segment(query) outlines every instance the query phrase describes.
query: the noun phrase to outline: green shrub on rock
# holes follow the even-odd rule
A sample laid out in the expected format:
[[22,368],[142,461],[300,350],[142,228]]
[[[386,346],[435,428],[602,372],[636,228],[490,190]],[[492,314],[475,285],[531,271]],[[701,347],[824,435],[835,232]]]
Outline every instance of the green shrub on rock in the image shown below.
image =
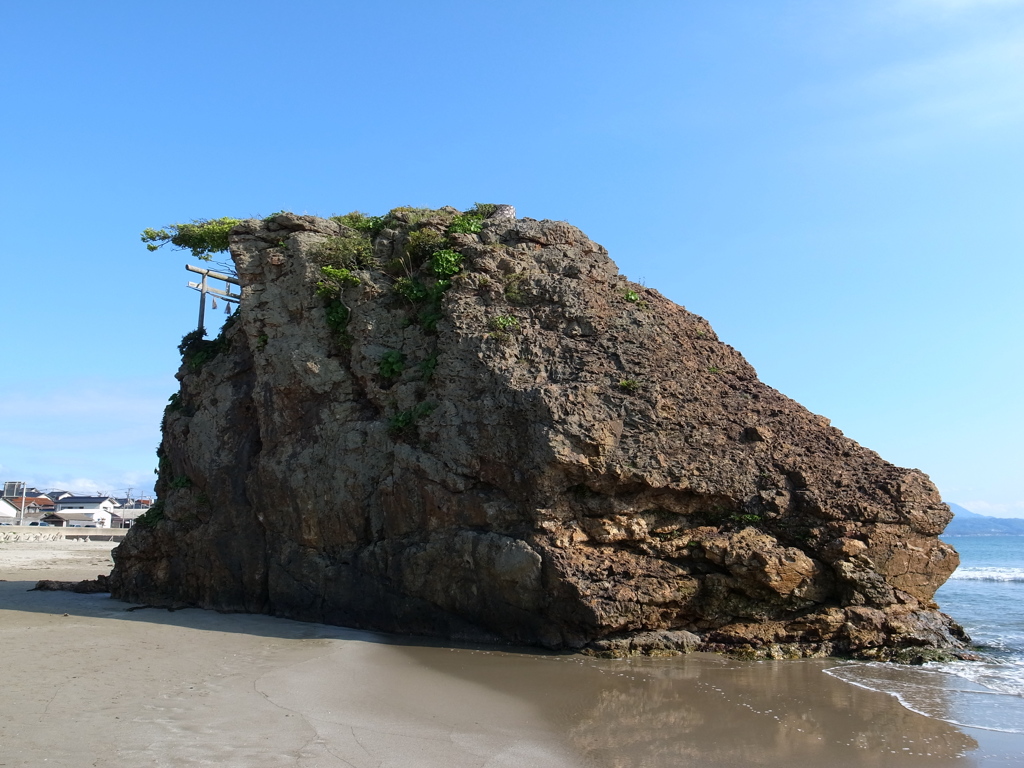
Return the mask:
[[497,210],[498,206],[497,204],[480,203],[474,203],[473,207],[467,211],[467,214],[480,217],[481,219],[485,219],[492,215]]
[[426,287],[420,281],[407,277],[403,277],[396,280],[393,286],[394,291],[408,300],[415,303],[422,301],[427,298],[428,294]]
[[363,233],[372,238],[376,237],[384,227],[384,221],[385,217],[379,216],[370,216],[359,211],[354,211],[347,214],[339,216],[333,216],[329,219],[345,226]]
[[406,246],[406,251],[408,258],[407,264],[411,268],[415,268],[422,264],[436,252],[442,250],[444,243],[444,235],[432,229],[421,229],[410,233]]
[[449,232],[454,233],[461,233],[474,234],[482,232],[483,216],[475,213],[464,213],[466,214],[456,215],[449,227]]
[[190,332],[183,337],[178,347],[183,363],[187,364],[192,371],[196,371],[204,364],[230,347],[230,342],[225,334],[235,322],[239,314],[235,313],[228,317],[225,321],[217,337],[212,340],[205,340],[206,331],[203,327]]
[[443,249],[435,252],[430,256],[429,267],[432,273],[439,277],[449,277],[458,273],[462,267],[463,256],[456,251],[449,249]]
[[495,330],[506,331],[516,330],[521,326],[518,320],[514,315],[499,315],[492,318],[489,323],[490,327]]
[[316,294],[323,297],[330,298],[337,296],[340,290],[347,286],[360,284],[360,280],[347,268],[336,268],[328,266],[323,266],[320,271],[326,279],[317,283]]
[[351,315],[349,308],[340,300],[336,299],[329,302],[325,308],[327,325],[338,337],[343,344],[348,342],[347,326]]
[[164,500],[157,500],[147,511],[137,517],[134,525],[138,525],[145,529],[153,529],[160,521],[164,519]]
[[313,254],[316,262],[322,266],[350,269],[357,268],[370,268],[376,265],[373,255],[373,246],[371,240],[362,234],[353,236],[329,237],[314,250]]
[[413,408],[405,411],[399,412],[389,419],[389,429],[392,433],[397,434],[403,433],[413,427],[417,421],[433,412],[438,406],[434,403],[420,403]]
[[190,250],[194,258],[206,261],[211,260],[212,254],[227,251],[229,246],[228,237],[231,230],[240,223],[239,219],[225,217],[217,219],[201,219],[186,223],[177,223],[169,225],[166,229],[157,229],[147,228],[141,233],[141,240],[146,243],[147,250],[155,251],[169,243],[179,248]]
[[388,350],[382,357],[380,361],[379,368],[380,374],[382,378],[387,379],[395,378],[404,370],[405,364],[405,360],[403,354],[397,350]]

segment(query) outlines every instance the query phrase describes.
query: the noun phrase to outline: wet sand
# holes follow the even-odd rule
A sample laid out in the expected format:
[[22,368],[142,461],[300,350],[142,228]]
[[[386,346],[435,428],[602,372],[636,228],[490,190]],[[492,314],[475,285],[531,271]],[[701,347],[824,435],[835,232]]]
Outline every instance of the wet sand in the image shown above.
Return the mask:
[[959,727],[906,710],[891,696],[855,687],[822,673],[828,661],[746,663],[704,653],[670,659],[601,660],[488,648],[453,647],[397,637],[271,618],[193,610],[138,609],[105,596],[28,591],[37,579],[88,579],[109,569],[109,545],[92,542],[0,542],[0,691],[0,766],[178,766],[414,768],[420,766],[552,767],[665,766],[1006,766],[1024,763],[1024,736]]

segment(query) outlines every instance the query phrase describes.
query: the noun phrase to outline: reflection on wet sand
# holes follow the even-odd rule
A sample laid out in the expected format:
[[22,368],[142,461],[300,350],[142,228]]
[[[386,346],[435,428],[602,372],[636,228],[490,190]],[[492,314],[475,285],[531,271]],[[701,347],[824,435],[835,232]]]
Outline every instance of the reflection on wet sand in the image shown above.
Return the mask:
[[952,725],[911,712],[890,697],[833,680],[821,672],[830,662],[741,662],[700,654],[672,659],[603,660],[466,650],[442,653],[430,648],[403,648],[422,663],[532,701],[549,721],[558,721],[575,748],[595,765],[614,767],[773,765],[793,764],[843,766],[930,766],[975,764],[966,754],[978,748],[978,741]]

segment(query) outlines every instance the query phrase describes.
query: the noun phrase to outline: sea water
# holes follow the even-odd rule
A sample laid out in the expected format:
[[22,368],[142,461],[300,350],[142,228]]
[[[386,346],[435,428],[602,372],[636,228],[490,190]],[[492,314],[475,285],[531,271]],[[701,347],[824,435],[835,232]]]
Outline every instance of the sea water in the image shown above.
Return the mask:
[[853,684],[894,695],[909,709],[959,725],[1024,734],[1024,536],[998,536],[951,536],[943,538],[960,552],[961,565],[938,591],[935,598],[941,609],[963,625],[976,645],[982,661],[972,662],[929,663],[918,668],[890,664],[852,663],[829,669],[828,673]]

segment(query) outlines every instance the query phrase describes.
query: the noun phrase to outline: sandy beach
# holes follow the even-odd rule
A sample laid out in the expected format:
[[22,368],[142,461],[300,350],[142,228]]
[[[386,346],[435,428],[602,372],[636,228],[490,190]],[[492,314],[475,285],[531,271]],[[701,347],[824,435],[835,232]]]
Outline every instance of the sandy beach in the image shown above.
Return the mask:
[[260,616],[139,608],[99,595],[30,591],[38,579],[79,580],[110,571],[109,542],[4,542],[0,544],[0,638],[4,655],[0,708],[0,766],[128,766],[349,767],[662,766],[998,766],[1024,763],[1024,736],[960,727],[909,711],[888,695],[858,688],[822,673],[833,661],[743,662],[703,653],[669,659],[604,660],[491,648],[460,647]]

